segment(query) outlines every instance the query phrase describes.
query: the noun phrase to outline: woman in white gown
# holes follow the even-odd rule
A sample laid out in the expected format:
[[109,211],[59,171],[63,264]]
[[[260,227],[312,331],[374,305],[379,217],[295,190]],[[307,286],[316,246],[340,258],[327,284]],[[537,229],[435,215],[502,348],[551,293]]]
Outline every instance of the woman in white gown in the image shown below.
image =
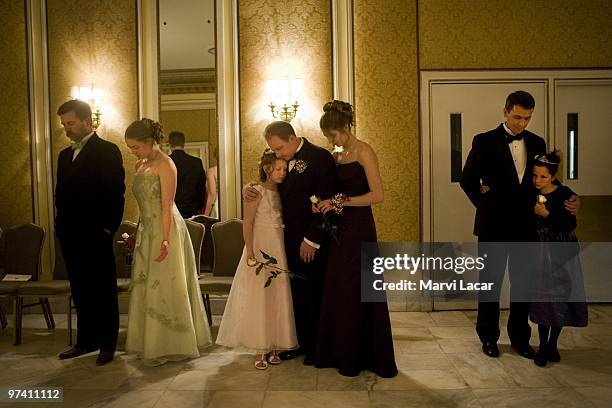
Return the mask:
[[256,352],[255,369],[265,369],[269,364],[277,364],[281,363],[277,351],[298,348],[295,327],[290,284],[287,274],[283,273],[276,277],[268,287],[264,287],[270,273],[264,268],[257,276],[256,268],[252,266],[255,259],[262,262],[262,251],[276,259],[278,268],[286,270],[287,264],[285,252],[280,197],[275,186],[284,180],[286,173],[286,161],[276,158],[272,151],[266,150],[260,162],[260,185],[254,186],[262,194],[258,200],[244,203],[244,214],[243,231],[245,247],[236,272],[220,326],[216,342],[221,345],[245,349]]
[[126,350],[142,357],[146,365],[159,365],[169,361],[176,361],[199,356],[199,348],[212,344],[210,328],[206,319],[197,274],[193,247],[184,221],[174,203],[176,184],[176,169],[171,159],[159,149],[159,145],[162,135],[160,124],[147,118],[133,122],[127,129],[125,135],[126,144],[138,158],[133,186],[133,192],[139,205],[140,219],[136,236],[129,239],[128,246],[134,247],[134,259],[130,289],[130,296]]

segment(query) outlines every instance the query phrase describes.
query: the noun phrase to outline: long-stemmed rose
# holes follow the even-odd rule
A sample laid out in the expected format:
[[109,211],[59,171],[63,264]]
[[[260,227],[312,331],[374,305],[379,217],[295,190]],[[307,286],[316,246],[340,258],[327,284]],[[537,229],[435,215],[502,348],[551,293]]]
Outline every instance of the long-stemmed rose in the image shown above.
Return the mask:
[[265,287],[270,286],[273,280],[281,274],[284,273],[288,274],[289,278],[297,277],[302,279],[306,278],[298,274],[292,272],[286,269],[281,268],[277,266],[278,262],[274,257],[261,250],[260,251],[265,261],[260,261],[255,258],[251,258],[247,259],[247,265],[250,267],[256,267],[256,275],[260,274],[262,270],[267,269],[270,275],[268,277],[264,286]]

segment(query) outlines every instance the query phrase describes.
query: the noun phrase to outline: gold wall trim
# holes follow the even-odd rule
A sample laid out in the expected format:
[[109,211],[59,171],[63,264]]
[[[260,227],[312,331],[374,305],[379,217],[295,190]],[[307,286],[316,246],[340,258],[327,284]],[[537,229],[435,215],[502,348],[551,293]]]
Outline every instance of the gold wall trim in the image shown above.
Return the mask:
[[353,7],[352,0],[332,0],[332,42],[333,76],[333,98],[345,101],[354,104],[354,77],[353,22]]
[[238,7],[237,0],[216,0],[216,53],[218,122],[219,142],[219,158],[223,165],[219,166],[220,194],[220,213],[221,219],[240,217],[242,213],[241,204],[241,168],[240,115],[238,35]]
[[52,267],[54,260],[54,219],[53,182],[51,152],[51,136],[49,112],[49,83],[46,4],[45,0],[26,1],[26,15],[28,59],[28,76],[30,123],[30,131],[32,166],[34,222],[44,228],[46,235],[43,246],[41,280],[52,280]]
[[137,0],[138,39],[138,68],[139,76],[138,80],[139,106],[139,116],[159,120],[160,107],[159,97],[158,74],[159,60],[158,41],[158,9],[156,0]]
[[161,94],[161,111],[173,111],[196,110],[216,110],[216,93],[198,93],[192,94]]

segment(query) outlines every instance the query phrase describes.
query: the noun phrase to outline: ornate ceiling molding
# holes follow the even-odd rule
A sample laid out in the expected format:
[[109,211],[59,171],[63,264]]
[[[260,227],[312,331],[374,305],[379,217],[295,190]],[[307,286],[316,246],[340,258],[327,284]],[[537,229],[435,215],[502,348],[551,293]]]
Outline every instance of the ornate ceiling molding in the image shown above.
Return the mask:
[[188,69],[166,70],[160,71],[160,90],[161,94],[209,93],[216,93],[216,74],[214,68],[203,68],[201,69]]

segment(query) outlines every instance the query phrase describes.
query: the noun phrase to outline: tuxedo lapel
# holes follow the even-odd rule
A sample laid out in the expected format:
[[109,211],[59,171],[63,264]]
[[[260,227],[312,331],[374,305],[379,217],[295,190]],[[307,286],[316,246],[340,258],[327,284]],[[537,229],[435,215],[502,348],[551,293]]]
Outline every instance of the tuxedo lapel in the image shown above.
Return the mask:
[[523,178],[523,184],[531,184],[532,175],[531,174],[535,157],[538,153],[537,142],[536,137],[533,137],[531,134],[527,133],[524,138],[525,145],[527,158],[526,163],[525,175]]
[[496,137],[496,141],[495,145],[497,150],[494,157],[500,157],[504,169],[508,176],[509,180],[511,180],[513,184],[519,184],[519,180],[518,176],[508,144],[506,138],[506,134],[502,124],[500,125],[497,130],[495,137]]

